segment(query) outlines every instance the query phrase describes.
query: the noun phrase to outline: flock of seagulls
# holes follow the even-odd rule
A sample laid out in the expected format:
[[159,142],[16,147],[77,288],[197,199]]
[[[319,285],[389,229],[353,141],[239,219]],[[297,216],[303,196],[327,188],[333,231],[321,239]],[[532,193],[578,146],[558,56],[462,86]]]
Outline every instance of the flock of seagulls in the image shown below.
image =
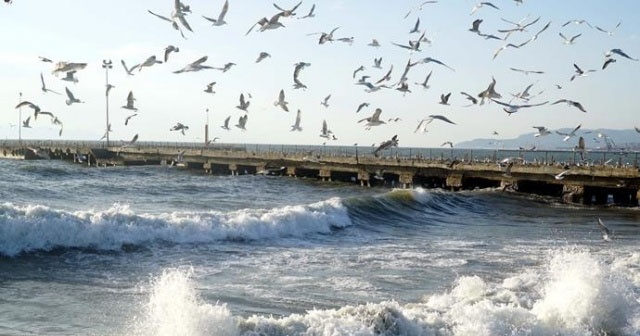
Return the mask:
[[[370,41],[367,45],[375,53],[372,66],[367,66],[370,60],[353,69],[350,75],[356,87],[362,87],[364,92],[373,95],[381,91],[395,90],[404,96],[422,91],[431,91],[435,87],[432,68],[416,82],[414,74],[418,68],[428,65],[456,73],[456,69],[442,60],[431,57],[419,56],[435,43],[427,23],[421,15],[430,9],[441,5],[441,1],[420,1],[419,5],[409,9],[404,18],[414,15],[416,19],[412,25],[407,24],[407,38],[384,42],[374,37],[365,37]],[[470,27],[466,31],[487,41],[498,41],[501,45],[494,51],[492,59],[497,61],[500,55],[508,50],[519,50],[537,42],[554,24],[542,17],[515,19],[501,18],[492,23],[506,26],[494,31],[484,30],[490,19],[478,15],[499,16],[507,1],[499,2],[479,2],[470,9],[469,16]],[[566,104],[586,114],[587,109],[579,102],[570,97],[552,100],[548,99],[537,100],[545,95],[545,89],[533,94],[533,87],[537,82],[529,84],[523,91],[508,95],[500,93],[497,79],[493,76],[485,90],[475,93],[469,89],[446,90],[440,91],[438,105],[447,106],[475,107],[487,104],[494,104],[509,116],[525,109],[532,110],[547,105]],[[203,14],[196,18],[187,0],[172,0],[171,10],[164,12],[155,8],[148,9],[146,15],[158,19],[156,25],[168,24],[185,40],[189,34],[195,34],[189,22],[195,19],[203,20],[215,27],[237,24],[228,18],[229,11],[233,11],[233,2],[226,0],[208,8],[202,8]],[[305,20],[316,18],[316,4],[305,4],[300,1],[289,7],[273,3],[274,12],[267,13],[250,26],[245,35],[263,33],[270,30],[289,29],[296,23],[290,19]],[[170,63],[173,54],[180,53],[180,47],[169,43],[160,56],[152,55],[129,67],[124,59],[120,61],[126,76],[140,76],[144,69]],[[639,61],[619,48],[612,48],[605,52],[602,66],[598,69],[584,69],[576,63],[572,63],[574,71],[568,82],[586,77],[590,74],[607,69],[620,58],[630,61]],[[40,55],[38,60],[54,65],[51,74],[70,83],[79,83],[78,73],[87,67],[87,63],[56,61]],[[236,63],[228,62],[220,66],[208,64],[208,55],[203,56],[171,72],[177,74],[216,70],[224,73],[232,70]],[[354,36],[340,36],[342,31],[339,26],[319,32],[306,33],[307,36],[320,35],[315,43],[325,45],[342,42],[351,45],[357,40]],[[435,120],[447,127],[458,125],[449,114],[431,114],[426,117],[419,117],[414,132],[427,132]],[[62,135],[62,122],[53,112],[42,111],[33,101],[21,101],[15,108],[31,108],[34,114],[23,121],[23,127],[31,127],[39,115],[49,115],[52,123],[59,125]],[[356,120],[367,130],[400,121],[399,117],[385,119],[381,118],[382,108],[374,105],[374,112],[369,116]],[[237,119],[236,128],[246,131],[252,96],[247,92],[240,92],[236,108],[243,113]],[[304,78],[304,70],[311,67],[311,62],[301,61],[293,64],[292,89],[306,91],[310,85]],[[623,22],[618,23],[608,30],[581,19],[570,19],[560,26],[561,30],[572,24],[585,29],[594,29],[612,37]],[[380,52],[386,48],[399,48],[407,52],[408,61],[401,65],[387,64]],[[129,126],[139,114],[134,93],[130,90],[121,108],[130,112],[124,119],[123,126]],[[570,34],[565,31],[558,31],[559,43],[570,47],[578,43],[584,43],[586,31]],[[280,88],[273,106],[288,113],[295,102],[288,102],[285,89]],[[328,128],[326,118],[322,124],[319,136],[327,141],[333,141],[339,138]],[[540,76],[546,74],[544,70],[510,67],[511,71],[520,73],[526,76]],[[67,85],[65,91],[67,106],[84,103]],[[302,109],[297,109],[294,123],[291,127],[291,132],[302,132]],[[399,143],[398,136],[394,135],[392,139],[382,141],[376,153]],[[44,75],[40,73],[41,92],[63,95],[46,85]],[[202,91],[207,94],[216,95],[217,81],[209,81]],[[566,141],[578,135],[581,124],[569,133],[555,132]],[[170,130],[186,134],[189,128],[184,122],[177,122]],[[267,51],[259,51],[254,63],[261,63],[273,56]],[[534,137],[546,136],[555,133],[543,126],[534,126],[538,131]],[[372,103],[366,101],[356,104],[355,113],[359,113],[368,109]],[[330,106],[331,92],[326,94],[319,104],[327,110]],[[229,114],[220,128],[225,131],[231,130],[230,121],[233,117]],[[109,84],[106,88],[106,96],[115,86]],[[523,0],[514,0],[515,5],[523,5]],[[452,140],[442,144],[453,148]],[[379,69],[382,73],[378,75],[370,69]],[[458,99],[463,100],[466,105],[458,105]],[[398,24],[404,23],[399,17]],[[135,140],[125,143],[132,145]],[[558,83],[557,90],[562,88]]]

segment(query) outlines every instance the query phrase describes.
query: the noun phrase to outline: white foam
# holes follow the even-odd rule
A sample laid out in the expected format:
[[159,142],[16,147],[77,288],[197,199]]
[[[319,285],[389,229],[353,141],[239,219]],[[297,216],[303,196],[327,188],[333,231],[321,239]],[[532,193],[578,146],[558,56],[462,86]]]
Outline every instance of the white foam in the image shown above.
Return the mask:
[[321,233],[330,233],[333,228],[341,228],[351,225],[347,211],[339,198],[333,198],[328,200],[308,205],[299,205],[270,209],[246,209],[227,213],[215,212],[176,212],[157,215],[147,214],[137,214],[126,205],[117,204],[106,210],[69,212],[38,205],[19,206],[8,203],[0,205],[0,254],[11,256],[35,250],[50,250],[57,247],[70,248],[90,248],[110,250],[118,250],[125,244],[141,244],[157,241],[165,241],[179,243],[204,243],[227,239],[246,240],[274,239],[282,237],[303,237],[308,234]]

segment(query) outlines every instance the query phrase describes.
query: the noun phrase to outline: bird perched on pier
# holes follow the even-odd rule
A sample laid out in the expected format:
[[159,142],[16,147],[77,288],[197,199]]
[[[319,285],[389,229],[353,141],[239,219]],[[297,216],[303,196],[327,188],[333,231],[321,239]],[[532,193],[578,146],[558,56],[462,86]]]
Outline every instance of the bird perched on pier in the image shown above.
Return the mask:
[[179,122],[177,122],[171,129],[170,127],[170,131],[179,131],[183,134],[181,135],[185,135],[185,131],[189,129],[189,127]]
[[[134,106],[134,101],[137,99],[135,99],[132,91],[130,91],[127,97],[127,101],[126,105],[125,105],[120,108],[127,109],[132,111],[136,111],[139,110],[135,107]],[[126,126],[126,123],[125,124]]]

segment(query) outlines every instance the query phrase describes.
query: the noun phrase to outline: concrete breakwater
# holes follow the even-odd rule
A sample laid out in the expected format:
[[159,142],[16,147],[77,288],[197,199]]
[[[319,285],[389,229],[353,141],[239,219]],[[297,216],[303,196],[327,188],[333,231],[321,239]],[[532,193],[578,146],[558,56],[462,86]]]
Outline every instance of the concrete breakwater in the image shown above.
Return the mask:
[[578,153],[567,151],[485,150],[403,148],[393,149],[374,155],[370,147],[255,145],[166,143],[137,143],[131,146],[106,146],[103,142],[81,141],[0,141],[0,157],[24,159],[61,159],[91,166],[144,165],[175,165],[212,174],[266,174],[314,178],[330,181],[354,182],[364,186],[384,185],[405,188],[416,186],[454,190],[482,188],[503,188],[521,192],[560,197],[566,202],[588,204],[614,204],[622,206],[638,206],[640,179],[637,153],[605,152]]

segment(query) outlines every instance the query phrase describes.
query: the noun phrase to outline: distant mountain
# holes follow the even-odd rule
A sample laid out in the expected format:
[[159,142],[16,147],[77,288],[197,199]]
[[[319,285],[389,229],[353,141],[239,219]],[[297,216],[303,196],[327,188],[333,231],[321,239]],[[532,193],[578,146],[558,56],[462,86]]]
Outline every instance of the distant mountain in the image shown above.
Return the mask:
[[544,136],[535,137],[536,132],[524,134],[512,139],[505,139],[497,135],[493,138],[483,138],[465,141],[455,144],[456,148],[483,149],[494,149],[498,148],[511,149],[524,148],[529,149],[533,147],[537,149],[555,150],[568,149],[572,149],[578,144],[578,140],[581,135],[584,138],[587,149],[596,150],[619,149],[640,150],[640,134],[633,129],[629,130],[599,129],[581,129],[576,132],[576,136],[571,138],[566,141],[563,141],[564,136],[557,134],[556,131],[563,133],[569,133],[573,130],[568,128],[562,128],[564,129],[552,130],[552,133]]

